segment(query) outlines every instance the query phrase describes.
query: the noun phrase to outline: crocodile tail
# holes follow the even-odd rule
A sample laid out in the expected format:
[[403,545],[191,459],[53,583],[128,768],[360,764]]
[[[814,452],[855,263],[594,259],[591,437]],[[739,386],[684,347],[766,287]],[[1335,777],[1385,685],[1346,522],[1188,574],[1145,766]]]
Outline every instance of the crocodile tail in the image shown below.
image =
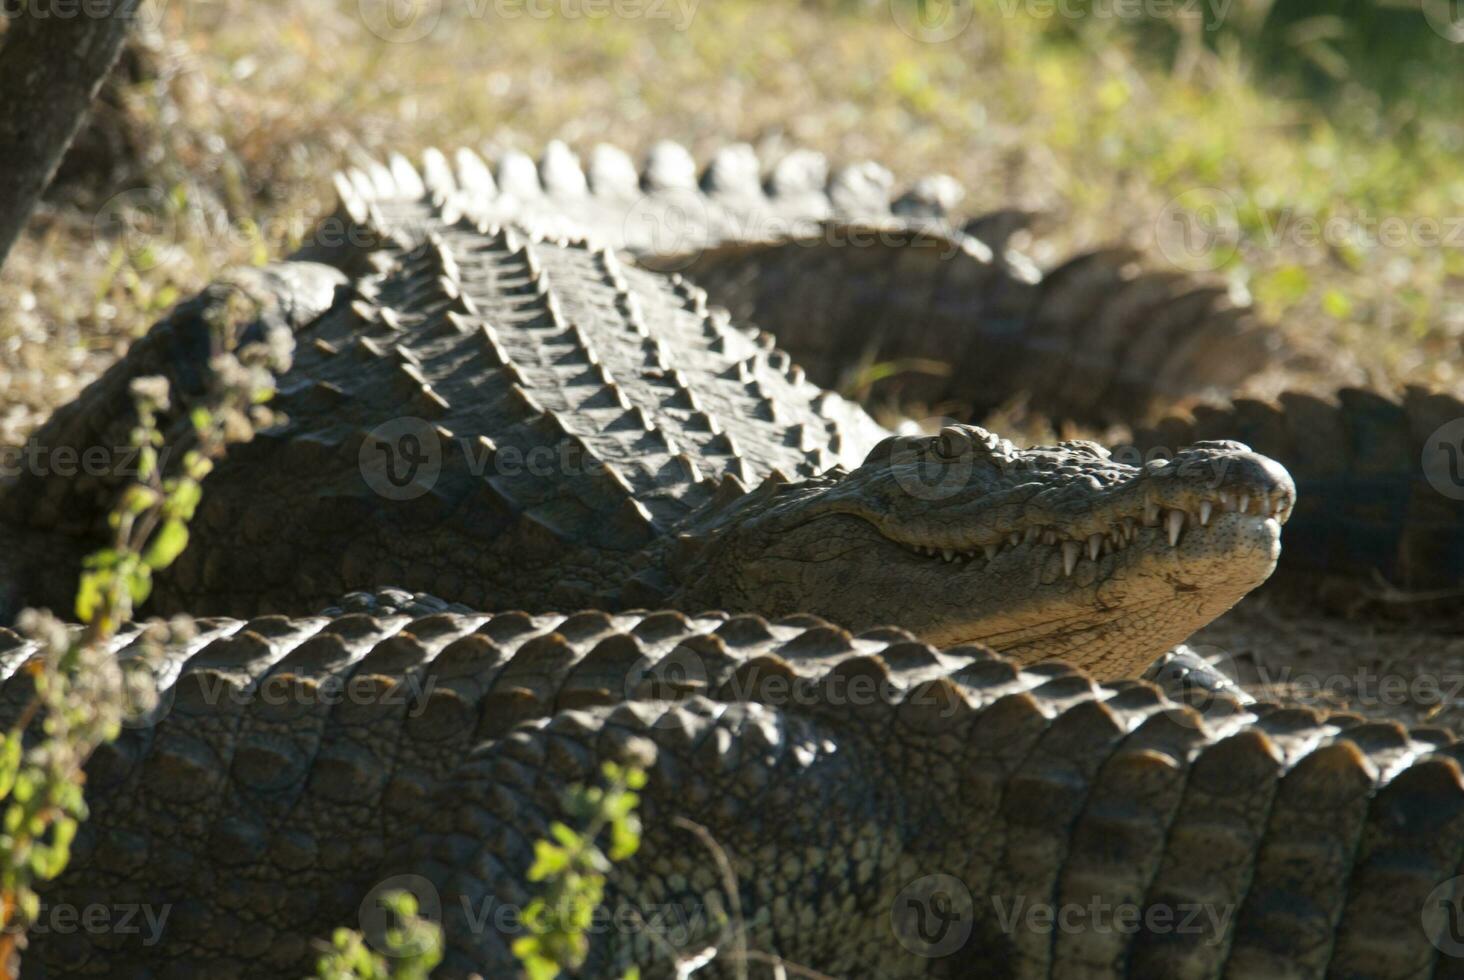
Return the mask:
[[1224,286],[1188,273],[1143,268],[1138,253],[1122,246],[1079,253],[1042,275],[1024,325],[1026,354],[1010,382],[1014,393],[1031,393],[1031,405],[1049,415],[1091,424],[1108,425],[1149,418],[1183,400],[1233,390],[1242,381],[1259,371],[1280,346],[1279,334],[1248,307],[1236,304]]
[[[137,422],[131,385],[136,378],[161,375],[169,381],[175,405],[209,389],[214,351],[257,341],[286,343],[294,330],[332,305],[344,276],[325,266],[292,263],[259,269],[241,269],[179,305],[73,401],[61,407],[6,460],[0,483],[0,551],[0,619],[9,619],[28,604],[69,610],[79,558],[107,537],[107,519],[122,488],[138,476],[138,456],[130,437]],[[182,412],[165,413],[159,422],[165,432],[183,425]]]
[[1411,386],[1400,399],[1354,388],[1341,389],[1330,399],[1290,391],[1274,402],[1242,399],[1223,407],[1196,407],[1188,417],[1173,417],[1136,434],[1135,445],[1141,452],[1170,451],[1199,440],[1236,439],[1286,465],[1297,483],[1297,504],[1284,532],[1280,572],[1320,572],[1365,579],[1380,575],[1387,583],[1410,590],[1449,589],[1464,583],[1464,447],[1464,402],[1452,395]]
[[1117,248],[1083,253],[1045,274],[1017,254],[995,254],[977,239],[929,228],[895,228],[845,223],[827,227],[822,236],[789,241],[728,243],[673,262],[735,315],[770,330],[818,382],[885,401],[936,406],[954,403],[981,416],[1020,396],[1033,409],[1051,417],[1101,425],[1151,417],[1155,411],[1185,399],[1230,389],[1260,369],[1278,345],[1277,335],[1248,309],[1234,305],[1224,289],[1183,275],[1141,270],[1132,251]]
[[1008,243],[1034,216],[1013,208],[964,221],[957,216],[962,188],[948,176],[926,177],[899,193],[888,170],[869,161],[831,169],[819,154],[797,150],[766,169],[746,143],[723,148],[701,170],[687,149],[666,141],[653,146],[640,170],[622,150],[596,146],[585,167],[569,148],[556,140],[537,161],[522,153],[425,152],[420,169],[397,154],[385,164],[367,161],[337,177],[338,206],[328,220],[329,242],[356,241],[355,248],[316,243],[297,256],[352,268],[384,228],[409,246],[464,218],[483,226],[515,221],[546,237],[584,236],[634,255],[647,268],[686,274],[739,319],[768,328],[818,383],[883,400],[938,406],[952,402],[984,413],[1020,396],[1046,415],[1102,425],[1146,417],[1181,400],[1226,391],[1256,371],[1279,348],[1279,334],[1216,285],[1186,274],[1143,270],[1132,250],[1112,248],[1080,253],[1046,272]]

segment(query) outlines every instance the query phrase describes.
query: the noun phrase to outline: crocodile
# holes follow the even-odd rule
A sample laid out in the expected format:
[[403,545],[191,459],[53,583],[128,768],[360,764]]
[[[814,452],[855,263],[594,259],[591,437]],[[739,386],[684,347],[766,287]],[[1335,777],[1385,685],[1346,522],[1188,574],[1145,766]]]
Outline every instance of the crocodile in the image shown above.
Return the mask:
[[[219,285],[165,319],[89,391],[38,431],[31,444],[80,459],[95,447],[115,446],[129,423],[129,379],[161,372],[183,393],[207,384],[220,305],[248,294],[257,313],[224,324],[239,336],[295,345],[294,367],[278,379],[277,407],[289,419],[234,450],[207,480],[187,550],[154,585],[152,610],[210,615],[314,612],[350,590],[393,585],[482,609],[674,608],[823,616],[854,630],[894,622],[941,646],[976,641],[1026,660],[1071,655],[1107,678],[1136,672],[1259,585],[1273,568],[1295,491],[1284,468],[1232,441],[1201,442],[1163,464],[1125,466],[1092,442],[1023,449],[979,427],[953,424],[930,436],[892,435],[853,404],[812,384],[768,335],[735,323],[687,280],[635,268],[584,238],[541,237],[443,212],[415,243],[385,221],[373,231],[372,271],[355,276],[300,260]],[[88,478],[36,466],[11,479],[0,497],[0,518],[7,526],[10,603],[66,608],[75,584],[60,571],[101,535],[121,474]]]
[[[1327,398],[1287,391],[1272,402],[1246,398],[1209,403],[1146,425],[1146,414],[1231,387],[1277,353],[1275,335],[1211,284],[1176,272],[1141,271],[1131,251],[1116,247],[1075,256],[1045,273],[1006,243],[1027,217],[1007,210],[961,222],[955,215],[962,191],[949,177],[925,178],[897,195],[889,172],[870,162],[829,172],[820,155],[796,151],[771,168],[764,182],[755,152],[743,143],[717,152],[700,175],[686,149],[667,141],[654,147],[641,174],[616,147],[596,146],[585,171],[564,143],[550,142],[538,161],[509,150],[490,165],[470,151],[425,153],[422,175],[402,156],[341,174],[334,226],[360,227],[366,213],[413,241],[432,224],[434,209],[494,221],[526,214],[557,229],[583,228],[651,268],[680,271],[741,320],[772,326],[781,346],[819,383],[833,385],[870,357],[896,364],[945,363],[948,377],[899,377],[901,407],[956,403],[973,422],[1020,394],[1051,416],[1135,427],[1119,458],[1135,463],[1200,441],[1234,439],[1282,463],[1301,484],[1301,516],[1290,532],[1277,587],[1298,580],[1311,589],[1317,572],[1342,580],[1346,596],[1377,578],[1414,596],[1464,586],[1464,508],[1429,483],[1450,479],[1419,466],[1426,439],[1448,421],[1464,417],[1464,403],[1452,394],[1411,387],[1403,398],[1343,386]],[[1194,363],[1233,373],[1226,376],[1195,374]],[[875,404],[891,393],[874,386],[863,400]]]
[[[300,257],[334,261],[361,229],[386,225],[405,240],[415,240],[441,216],[467,215],[480,223],[525,220],[552,233],[590,236],[648,268],[685,273],[739,320],[767,328],[816,382],[830,388],[868,386],[873,398],[937,405],[956,396],[984,412],[1021,398],[1037,412],[1099,426],[1145,419],[1182,400],[1226,393],[1279,355],[1282,337],[1220,283],[1171,269],[1146,269],[1133,249],[1112,245],[1070,256],[1047,271],[1011,244],[1038,216],[1010,208],[966,219],[957,214],[964,190],[948,175],[927,176],[898,193],[891,172],[870,160],[831,169],[821,154],[797,150],[765,168],[750,145],[734,144],[714,153],[701,173],[687,149],[665,140],[652,147],[639,173],[626,153],[607,144],[593,147],[585,166],[564,143],[552,140],[537,161],[517,150],[492,154],[489,162],[470,150],[424,152],[421,171],[398,154],[386,165],[368,161],[337,176],[339,205]],[[892,361],[912,369],[863,385],[870,365]]]
[[[1198,711],[1133,680],[1106,685],[1065,664],[1021,666],[977,646],[937,650],[894,628],[852,634],[815,618],[584,612],[567,615],[492,614],[197,621],[195,637],[148,659],[130,635],[116,641],[118,661],[156,679],[160,697],[87,765],[88,807],[69,868],[42,889],[43,924],[53,909],[105,914],[109,929],[37,929],[26,962],[54,978],[128,974],[272,977],[310,971],[313,943],[344,924],[381,941],[380,895],[408,889],[446,934],[441,976],[513,976],[517,914],[535,894],[525,875],[569,785],[595,783],[603,759],[646,766],[640,851],[612,868],[582,976],[618,976],[634,962],[648,978],[718,955],[698,975],[771,976],[770,958],[840,977],[1455,976],[1461,945],[1451,930],[1464,858],[1464,747],[1448,732],[1217,698]],[[0,721],[10,724],[29,698],[28,645],[0,630]],[[741,914],[735,934],[718,925],[717,908]],[[725,876],[700,834],[725,852]]]

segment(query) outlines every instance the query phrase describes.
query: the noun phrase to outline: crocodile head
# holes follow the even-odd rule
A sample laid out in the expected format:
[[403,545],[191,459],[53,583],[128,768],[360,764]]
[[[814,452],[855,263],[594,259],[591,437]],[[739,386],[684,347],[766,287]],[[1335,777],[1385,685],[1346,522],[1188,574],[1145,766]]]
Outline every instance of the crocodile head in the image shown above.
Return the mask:
[[1224,611],[1268,577],[1279,555],[1281,525],[1290,514],[1296,490],[1282,466],[1236,442],[1200,442],[1167,460],[1127,466],[1092,442],[1071,442],[1023,450],[980,428],[953,424],[934,436],[887,438],[852,473],[756,491],[691,537],[701,545],[680,572],[684,599],[720,608],[815,613],[854,629],[893,622],[942,647],[976,641],[1024,661],[1074,655],[1101,677],[1133,673]]

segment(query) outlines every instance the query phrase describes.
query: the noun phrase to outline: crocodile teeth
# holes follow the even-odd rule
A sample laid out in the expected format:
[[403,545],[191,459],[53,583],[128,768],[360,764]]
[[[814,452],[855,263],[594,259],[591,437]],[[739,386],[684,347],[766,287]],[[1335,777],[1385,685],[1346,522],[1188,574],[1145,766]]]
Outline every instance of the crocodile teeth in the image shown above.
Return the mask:
[[1200,502],[1199,513],[1199,522],[1201,526],[1208,526],[1209,521],[1212,513],[1213,506],[1209,500]]
[[1062,545],[1064,576],[1071,576],[1081,553],[1081,547],[1077,541],[1065,540]]
[[1248,511],[1251,501],[1250,495],[1241,495],[1238,506],[1239,512],[1243,514]]
[[1087,538],[1088,554],[1090,560],[1097,561],[1102,547],[1104,536],[1098,533],[1094,533]]
[[954,560],[955,554],[953,550],[949,548],[946,548],[941,551],[943,557],[946,562],[950,562]]
[[1144,509],[1143,522],[1146,527],[1155,527],[1159,525],[1160,509],[1158,503],[1146,502]]
[[1234,509],[1235,505],[1234,498],[1229,492],[1220,492],[1219,499],[1222,510],[1227,511]]
[[999,551],[999,546],[995,544],[985,544],[983,548],[987,561],[993,560],[997,555]]
[[1169,510],[1166,517],[1166,528],[1169,543],[1171,547],[1177,546],[1185,523],[1186,513],[1180,510]]
[[1007,538],[1007,544],[1014,547],[1021,543],[1022,537],[1018,532],[1013,531],[1008,533]]
[[1042,538],[1042,529],[1036,525],[1032,525],[1027,528],[1024,535],[1024,541],[1027,543],[1034,543]]
[[1044,544],[1053,545],[1057,543],[1057,537],[1056,532],[1051,529],[1046,529],[1042,535],[1042,540]]

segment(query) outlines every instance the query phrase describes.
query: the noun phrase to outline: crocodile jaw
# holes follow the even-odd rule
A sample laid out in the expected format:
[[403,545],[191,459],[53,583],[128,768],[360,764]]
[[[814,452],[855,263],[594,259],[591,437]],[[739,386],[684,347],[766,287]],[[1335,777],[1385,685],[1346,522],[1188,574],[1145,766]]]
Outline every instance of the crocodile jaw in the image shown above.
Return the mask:
[[[1140,674],[1160,654],[1178,644],[1223,613],[1269,577],[1280,555],[1281,522],[1277,517],[1230,513],[1213,517],[1208,527],[1190,526],[1172,547],[1164,527],[1140,528],[1129,546],[1090,561],[1086,553],[1066,575],[1060,548],[1021,546],[975,573],[985,586],[1005,580],[1024,586],[1026,599],[1009,595],[1009,601],[969,625],[932,623],[919,631],[927,641],[940,646],[980,642],[1025,664],[1050,659],[1076,660],[1101,680]],[[960,592],[979,584],[957,577],[947,586]]]
[[[1133,674],[1227,609],[1271,574],[1280,552],[1280,529],[1294,504],[1295,490],[1284,468],[1236,443],[1200,443],[1168,462],[1138,468],[1113,462],[1103,450],[1085,443],[1018,451],[1003,442],[957,471],[960,483],[939,491],[942,460],[926,452],[933,442],[906,459],[876,450],[860,469],[832,480],[756,494],[767,498],[726,516],[675,601],[687,608],[721,608],[774,615],[814,613],[853,630],[895,624],[940,647],[979,642],[1024,662],[1064,657],[1107,679]],[[917,486],[916,469],[933,478]]]

